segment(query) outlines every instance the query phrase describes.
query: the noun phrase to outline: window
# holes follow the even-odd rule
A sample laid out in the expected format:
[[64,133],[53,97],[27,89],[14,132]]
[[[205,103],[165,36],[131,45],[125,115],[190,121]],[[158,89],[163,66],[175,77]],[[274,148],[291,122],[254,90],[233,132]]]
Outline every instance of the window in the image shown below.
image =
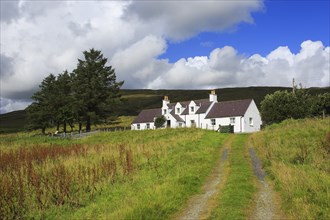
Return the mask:
[[182,123],[179,123],[178,126],[180,129],[182,127]]
[[249,125],[252,126],[253,126],[253,118],[251,116],[249,119]]
[[230,124],[235,124],[235,119],[236,118],[232,117],[230,119]]
[[211,125],[214,125],[212,126],[216,125],[216,120],[215,119],[211,119]]
[[165,108],[164,111],[163,109],[164,115],[168,112],[167,111]]
[[140,124],[137,124],[137,129],[140,130]]
[[190,109],[191,112],[194,112],[194,106],[191,106]]
[[176,108],[177,115],[178,114],[180,113],[180,108]]
[[150,124],[148,122],[146,125],[147,129],[150,129]]

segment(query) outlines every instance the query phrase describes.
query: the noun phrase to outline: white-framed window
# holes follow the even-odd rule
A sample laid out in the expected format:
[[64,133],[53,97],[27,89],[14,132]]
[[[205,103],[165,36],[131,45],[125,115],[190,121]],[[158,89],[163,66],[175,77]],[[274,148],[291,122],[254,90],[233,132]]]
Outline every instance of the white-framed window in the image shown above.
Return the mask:
[[212,126],[216,125],[216,119],[211,119],[211,125],[214,125]]
[[168,112],[167,111],[165,108],[163,111],[164,115]]
[[231,125],[235,124],[235,117],[231,117],[230,120],[230,124],[233,124]]
[[194,106],[191,106],[190,109],[191,112],[194,112]]
[[191,125],[195,124],[195,120],[191,120]]
[[137,124],[137,129],[140,130],[140,124]]
[[176,108],[177,115],[178,114],[180,114],[180,108]]
[[249,119],[249,125],[252,126],[253,126],[253,118],[251,116]]
[[150,129],[150,124],[148,122],[146,125],[147,130],[148,129]]
[[182,127],[182,123],[179,123],[178,126],[180,129]]

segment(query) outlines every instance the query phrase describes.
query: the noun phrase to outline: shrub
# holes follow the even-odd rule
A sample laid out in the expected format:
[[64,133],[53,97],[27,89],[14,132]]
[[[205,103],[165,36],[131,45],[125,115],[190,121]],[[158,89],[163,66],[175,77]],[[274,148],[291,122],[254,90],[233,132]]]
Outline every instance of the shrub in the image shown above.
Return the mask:
[[165,122],[166,122],[166,120],[164,116],[159,116],[161,117],[157,117],[155,120],[155,127],[158,128],[163,127]]

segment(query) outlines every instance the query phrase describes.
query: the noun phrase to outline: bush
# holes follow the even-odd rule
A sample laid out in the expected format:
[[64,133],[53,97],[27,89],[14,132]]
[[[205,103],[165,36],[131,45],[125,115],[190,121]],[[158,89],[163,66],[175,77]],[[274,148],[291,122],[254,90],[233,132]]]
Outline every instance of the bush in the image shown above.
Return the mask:
[[301,88],[302,89],[296,89],[294,93],[286,91],[276,91],[275,93],[267,95],[261,103],[261,111],[260,111],[263,122],[266,126],[274,123],[279,123],[287,119],[297,119],[315,116],[330,115],[330,94],[328,93],[321,94],[317,96],[312,96],[308,94],[306,90]]
[[155,127],[158,128],[163,127],[165,122],[166,122],[166,120],[164,116],[160,116],[156,118],[155,121]]

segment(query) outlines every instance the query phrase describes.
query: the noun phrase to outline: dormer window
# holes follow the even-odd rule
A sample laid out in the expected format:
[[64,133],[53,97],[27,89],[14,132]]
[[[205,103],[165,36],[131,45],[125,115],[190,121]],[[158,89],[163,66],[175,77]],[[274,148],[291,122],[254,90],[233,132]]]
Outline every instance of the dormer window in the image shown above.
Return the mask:
[[194,112],[194,106],[191,106],[190,109],[191,112]]
[[176,113],[179,114],[180,114],[180,108],[176,108]]
[[165,116],[166,113],[167,115],[167,110],[165,109],[163,111]]

